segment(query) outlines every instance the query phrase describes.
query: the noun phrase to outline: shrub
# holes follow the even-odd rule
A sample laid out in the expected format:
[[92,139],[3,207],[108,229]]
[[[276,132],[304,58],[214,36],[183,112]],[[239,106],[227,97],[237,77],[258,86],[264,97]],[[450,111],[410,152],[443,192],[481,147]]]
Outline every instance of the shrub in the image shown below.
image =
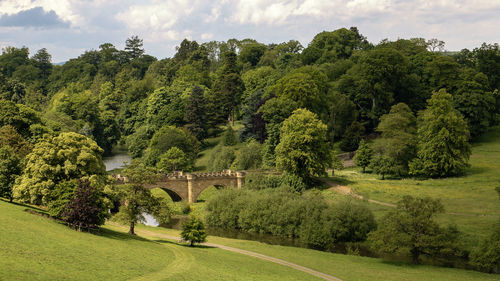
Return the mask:
[[210,160],[209,162],[208,169],[212,171],[221,171],[225,169],[229,169],[231,166],[235,158],[235,154],[234,149],[235,148],[224,146],[219,145],[215,147],[210,156]]
[[237,170],[241,170],[256,169],[260,167],[262,163],[262,145],[258,142],[252,139],[246,143],[246,145],[237,151],[235,159],[233,164],[233,168]]

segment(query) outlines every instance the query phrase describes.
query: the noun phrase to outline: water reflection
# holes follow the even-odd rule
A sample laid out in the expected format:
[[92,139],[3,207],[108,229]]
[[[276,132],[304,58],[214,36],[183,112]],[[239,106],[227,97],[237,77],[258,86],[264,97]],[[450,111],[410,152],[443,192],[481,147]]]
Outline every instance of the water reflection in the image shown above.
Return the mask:
[[110,156],[102,158],[106,168],[106,171],[110,171],[115,169],[124,168],[127,164],[131,162],[131,158],[127,153],[126,151],[116,151]]

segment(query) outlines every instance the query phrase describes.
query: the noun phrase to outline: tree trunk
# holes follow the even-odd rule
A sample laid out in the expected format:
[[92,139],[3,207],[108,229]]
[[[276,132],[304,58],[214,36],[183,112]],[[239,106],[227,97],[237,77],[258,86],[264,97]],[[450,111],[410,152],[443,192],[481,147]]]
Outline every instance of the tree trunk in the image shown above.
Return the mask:
[[363,166],[362,172],[365,173],[366,166]]
[[130,228],[128,233],[134,235],[135,233],[134,231],[135,227],[135,223],[133,222],[130,223]]
[[385,180],[385,174],[382,174],[382,180]]
[[412,259],[412,263],[414,264],[418,264],[420,263],[419,259],[420,253],[418,249],[414,248],[411,251]]
[[194,241],[192,239],[190,242],[190,247],[193,247],[194,243]]
[[9,203],[12,203],[13,201],[13,197],[11,196],[9,196]]

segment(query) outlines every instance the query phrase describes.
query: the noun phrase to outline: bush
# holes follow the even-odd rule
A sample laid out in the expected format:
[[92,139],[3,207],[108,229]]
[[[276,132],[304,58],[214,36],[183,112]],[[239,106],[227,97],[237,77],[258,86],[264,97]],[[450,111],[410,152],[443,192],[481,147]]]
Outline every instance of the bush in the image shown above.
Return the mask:
[[217,145],[211,153],[209,162],[208,169],[212,171],[221,171],[225,169],[229,169],[231,166],[235,158],[235,152],[234,148],[220,145]]
[[319,192],[307,192],[303,194],[287,192],[281,189],[268,189],[259,191],[249,190],[224,190],[209,200],[207,206],[208,214],[206,218],[208,225],[216,227],[238,229],[249,232],[264,233],[287,237],[294,237],[312,247],[324,249],[330,247],[336,242],[353,242],[365,240],[369,231],[375,229],[375,221],[371,211],[363,206],[357,205],[351,202],[344,202],[329,206]]
[[262,163],[262,145],[258,142],[252,139],[252,140],[248,141],[245,146],[238,150],[233,164],[233,168],[237,170],[241,170],[256,169],[260,167]]
[[222,142],[223,145],[226,146],[232,146],[237,144],[237,139],[236,134],[232,127],[229,124],[223,135]]
[[202,243],[206,241],[207,233],[206,235],[205,228],[203,222],[199,219],[195,217],[190,217],[190,219],[183,223],[181,235],[182,239],[186,241],[190,242],[190,246],[193,246],[195,242],[196,243]]

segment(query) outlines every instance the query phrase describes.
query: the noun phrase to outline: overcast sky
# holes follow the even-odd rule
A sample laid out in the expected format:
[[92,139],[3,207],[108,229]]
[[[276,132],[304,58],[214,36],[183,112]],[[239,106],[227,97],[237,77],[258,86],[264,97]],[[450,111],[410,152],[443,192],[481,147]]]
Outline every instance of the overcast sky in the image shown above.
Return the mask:
[[53,62],[61,62],[82,54],[85,50],[96,49],[103,43],[111,43],[122,50],[128,36],[137,35],[143,39],[146,52],[158,58],[171,57],[175,52],[175,47],[185,38],[202,42],[214,40],[221,41],[233,38],[241,39],[252,38],[264,43],[278,43],[294,39],[306,46],[317,33],[326,30],[330,31],[343,27],[357,26],[359,30],[371,42],[376,43],[385,38],[390,39],[420,37],[428,39],[437,38],[446,42],[445,49],[454,50],[478,47],[482,42],[495,43],[500,42],[500,0],[306,0],[302,1],[256,0],[214,0],[210,1],[166,0],[123,1],[115,0],[0,0],[0,47],[11,46],[28,46],[32,53],[44,46],[53,55]]

